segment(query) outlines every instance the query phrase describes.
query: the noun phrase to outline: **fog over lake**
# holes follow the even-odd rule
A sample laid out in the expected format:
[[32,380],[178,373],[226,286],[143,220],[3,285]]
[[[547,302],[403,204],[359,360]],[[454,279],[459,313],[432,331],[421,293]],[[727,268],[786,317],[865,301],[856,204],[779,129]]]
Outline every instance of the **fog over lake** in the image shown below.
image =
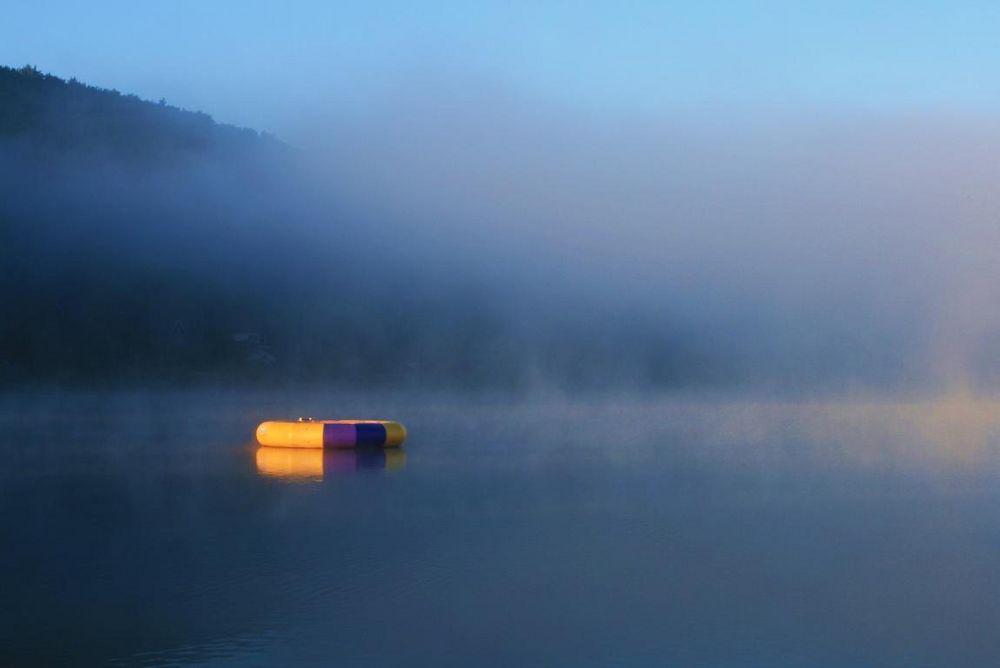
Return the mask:
[[363,2],[53,3],[6,6],[0,26],[0,573],[0,666],[276,666],[981,667],[1000,663],[1000,189],[999,8],[985,3],[762,3]]
[[[27,383],[320,382],[337,385],[579,390],[741,388],[828,393],[869,389],[904,394],[993,389],[997,386],[997,229],[993,222],[998,125],[989,117],[956,112],[783,114],[663,118],[588,116],[498,85],[461,86],[449,79],[387,86],[363,116],[332,112],[292,133],[289,144],[212,122],[209,118],[48,78],[39,84],[10,70],[10,90],[46,111],[23,127],[14,115],[0,160],[4,186],[6,302],[19,316],[3,323],[5,380]],[[121,128],[93,123],[98,113],[120,120]]]

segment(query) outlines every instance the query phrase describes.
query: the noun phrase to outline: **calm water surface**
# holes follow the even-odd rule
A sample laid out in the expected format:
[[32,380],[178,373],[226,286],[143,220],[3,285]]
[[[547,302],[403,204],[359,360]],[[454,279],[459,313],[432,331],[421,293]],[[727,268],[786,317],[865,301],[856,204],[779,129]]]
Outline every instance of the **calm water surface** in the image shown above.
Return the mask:
[[[0,397],[0,665],[677,666],[985,666],[1000,662],[1000,403],[963,395],[922,402],[867,401],[790,402],[654,399],[565,402],[431,396],[208,392],[9,394]],[[399,418],[411,429],[405,452],[387,456],[260,451],[250,440],[258,420],[299,416]]]

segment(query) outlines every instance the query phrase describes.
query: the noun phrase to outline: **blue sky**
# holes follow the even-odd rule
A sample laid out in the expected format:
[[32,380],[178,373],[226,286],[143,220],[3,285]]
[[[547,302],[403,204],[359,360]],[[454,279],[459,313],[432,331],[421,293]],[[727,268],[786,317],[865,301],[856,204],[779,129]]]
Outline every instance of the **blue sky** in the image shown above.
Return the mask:
[[687,109],[891,109],[949,108],[992,110],[1000,106],[1000,2],[676,2],[323,2],[317,1],[99,2],[7,0],[0,25],[0,62],[16,65],[31,63],[55,74],[207,111],[221,120],[279,131],[295,121],[297,109],[323,103],[353,107],[412,76],[483,77],[551,102],[597,112],[666,114]]

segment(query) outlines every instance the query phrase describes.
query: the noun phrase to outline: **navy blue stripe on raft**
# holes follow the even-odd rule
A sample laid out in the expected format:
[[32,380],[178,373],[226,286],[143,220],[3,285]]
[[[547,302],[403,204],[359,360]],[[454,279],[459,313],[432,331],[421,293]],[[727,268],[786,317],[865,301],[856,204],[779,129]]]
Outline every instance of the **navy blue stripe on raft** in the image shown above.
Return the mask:
[[357,430],[356,443],[359,446],[384,446],[387,439],[387,433],[384,425],[377,423],[361,423],[356,425]]

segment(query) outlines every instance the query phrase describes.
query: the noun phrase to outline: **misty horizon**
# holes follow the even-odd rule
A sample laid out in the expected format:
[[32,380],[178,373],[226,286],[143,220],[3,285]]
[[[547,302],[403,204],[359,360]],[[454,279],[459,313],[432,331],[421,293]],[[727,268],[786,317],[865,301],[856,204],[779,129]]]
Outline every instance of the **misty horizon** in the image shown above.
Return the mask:
[[[746,116],[726,119],[595,117],[535,101],[511,88],[437,80],[431,89],[414,81],[385,96],[368,114],[331,116],[290,145],[248,142],[238,153],[206,153],[195,145],[170,158],[156,147],[139,163],[112,145],[88,146],[73,138],[56,150],[61,177],[42,181],[66,193],[56,200],[19,183],[21,153],[8,154],[8,205],[51,211],[53,201],[85,211],[93,230],[54,227],[46,245],[65,241],[146,261],[146,270],[182,266],[194,281],[210,278],[222,299],[238,298],[227,337],[247,331],[268,349],[250,353],[287,367],[274,378],[357,381],[383,374],[398,381],[513,386],[751,387],[915,391],[996,388],[1000,325],[990,213],[994,198],[989,172],[1000,126],[987,117],[943,113]],[[356,332],[336,341],[342,361],[313,374],[319,330],[345,327],[336,312],[348,313]],[[299,328],[272,332],[272,316],[308,299],[318,305],[296,316]],[[166,316],[159,329],[217,326]],[[375,375],[361,371],[376,355],[390,361]],[[407,322],[400,332],[388,336],[384,323]],[[460,340],[460,361],[444,362]],[[105,221],[93,214],[115,201]]]

